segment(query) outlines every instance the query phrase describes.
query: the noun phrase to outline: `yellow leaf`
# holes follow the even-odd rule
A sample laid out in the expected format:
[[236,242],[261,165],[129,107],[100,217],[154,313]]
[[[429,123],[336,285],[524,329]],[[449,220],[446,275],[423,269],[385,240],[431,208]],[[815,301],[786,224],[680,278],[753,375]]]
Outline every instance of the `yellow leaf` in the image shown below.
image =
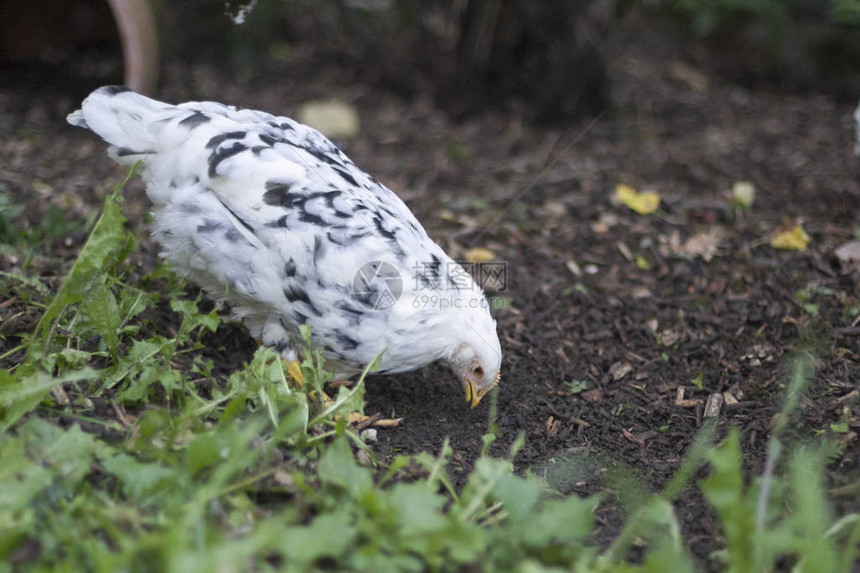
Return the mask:
[[495,252],[487,248],[479,247],[475,247],[467,250],[465,254],[466,261],[470,263],[476,264],[494,260],[496,257]]
[[655,192],[638,192],[634,189],[624,184],[617,184],[615,191],[615,196],[617,200],[636,212],[643,215],[649,214],[655,212],[659,206],[660,200],[659,194]]
[[799,224],[797,224],[787,230],[783,230],[773,235],[770,240],[770,243],[773,248],[785,250],[805,250],[809,242],[810,238]]
[[303,104],[298,111],[298,120],[320,131],[329,138],[346,139],[352,137],[358,132],[360,123],[358,113],[353,105],[337,99],[330,99],[326,100],[312,100]]

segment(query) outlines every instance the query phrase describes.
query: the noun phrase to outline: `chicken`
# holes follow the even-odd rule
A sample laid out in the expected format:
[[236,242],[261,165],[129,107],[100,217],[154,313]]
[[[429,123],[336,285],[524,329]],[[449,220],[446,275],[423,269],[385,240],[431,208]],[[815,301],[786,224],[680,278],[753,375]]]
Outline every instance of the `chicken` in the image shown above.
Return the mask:
[[343,378],[357,374],[382,351],[379,373],[406,372],[439,360],[449,364],[462,385],[469,405],[474,408],[499,381],[502,356],[496,326],[484,293],[467,272],[435,243],[403,201],[392,191],[358,168],[320,132],[288,118],[207,101],[171,105],[153,100],[124,88],[107,86],[94,91],[68,119],[71,124],[90,129],[110,144],[108,155],[124,166],[141,161],[147,194],[152,203],[153,234],[174,267],[218,299],[227,302],[253,335],[295,366],[300,325],[307,324],[327,360]]

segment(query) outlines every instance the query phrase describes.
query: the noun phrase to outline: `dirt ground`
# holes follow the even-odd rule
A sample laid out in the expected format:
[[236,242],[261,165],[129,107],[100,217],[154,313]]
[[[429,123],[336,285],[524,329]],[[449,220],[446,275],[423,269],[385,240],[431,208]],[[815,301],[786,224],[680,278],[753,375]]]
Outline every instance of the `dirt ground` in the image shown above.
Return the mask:
[[[524,125],[515,114],[495,111],[454,124],[426,98],[406,101],[337,64],[315,65],[309,52],[261,74],[238,77],[223,67],[182,59],[167,59],[158,96],[168,101],[211,99],[291,116],[310,98],[337,97],[356,105],[363,125],[359,135],[342,145],[355,162],[401,195],[434,237],[456,258],[472,246],[491,248],[507,266],[506,290],[487,294],[510,299],[496,317],[505,355],[498,399],[499,437],[492,451],[503,456],[520,432],[527,442],[514,461],[517,471],[534,471],[563,493],[586,494],[606,489],[605,468],[624,467],[654,491],[668,483],[702,424],[706,398],[716,392],[728,397],[719,414],[719,437],[734,425],[741,429],[750,475],[762,471],[767,435],[782,401],[788,358],[800,349],[814,353],[819,365],[788,439],[809,438],[822,431],[844,442],[844,451],[829,468],[830,485],[836,489],[860,477],[856,400],[860,363],[860,300],[856,269],[837,261],[833,250],[860,232],[860,159],[853,156],[852,102],[817,93],[785,93],[776,85],[740,86],[720,77],[684,52],[683,43],[654,44],[644,40],[627,47],[612,63],[613,103],[599,118],[572,125],[537,128]],[[117,65],[97,59],[75,66],[0,67],[0,190],[27,206],[25,217],[38,225],[52,203],[64,210],[73,230],[28,264],[46,276],[60,275],[85,240],[85,224],[100,207],[105,191],[124,177],[91,134],[67,126],[63,119],[89,90],[106,81],[116,82]],[[367,411],[406,418],[401,428],[379,431],[378,458],[426,450],[437,453],[448,436],[454,449],[454,479],[459,485],[483,446],[490,400],[470,411],[453,376],[439,365],[409,374],[369,379]],[[692,553],[704,562],[720,544],[715,522],[697,488],[686,487],[675,506]],[[207,341],[217,368],[225,373],[249,357],[254,345],[241,327],[227,323]],[[658,191],[663,199],[658,214],[641,216],[612,200],[617,183]],[[805,251],[779,251],[769,245],[771,234],[800,220],[812,240]],[[15,317],[0,305],[0,353],[17,343],[16,334],[29,331],[38,317]],[[611,496],[598,512],[600,541],[613,538],[622,520],[622,510]],[[138,181],[125,195],[130,225],[144,233],[146,203]],[[740,180],[754,183],[757,193],[752,210],[744,216],[730,206],[732,185]],[[134,257],[142,272],[156,265],[157,247],[146,237]],[[857,509],[850,497],[836,495],[837,511]],[[0,270],[15,271],[23,263],[0,255]],[[848,432],[834,433],[830,425],[847,421]]]

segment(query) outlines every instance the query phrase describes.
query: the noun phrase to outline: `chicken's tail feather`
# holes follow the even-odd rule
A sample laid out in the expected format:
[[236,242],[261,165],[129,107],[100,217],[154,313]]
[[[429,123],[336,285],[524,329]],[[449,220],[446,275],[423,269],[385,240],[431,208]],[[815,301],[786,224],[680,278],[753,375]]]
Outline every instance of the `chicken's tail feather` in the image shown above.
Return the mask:
[[158,151],[158,135],[163,123],[159,121],[165,117],[173,106],[161,103],[141,95],[121,86],[105,86],[94,91],[83,101],[81,109],[67,115],[67,121],[73,125],[90,129],[111,145],[109,152],[114,159],[123,164],[132,164],[142,157]]

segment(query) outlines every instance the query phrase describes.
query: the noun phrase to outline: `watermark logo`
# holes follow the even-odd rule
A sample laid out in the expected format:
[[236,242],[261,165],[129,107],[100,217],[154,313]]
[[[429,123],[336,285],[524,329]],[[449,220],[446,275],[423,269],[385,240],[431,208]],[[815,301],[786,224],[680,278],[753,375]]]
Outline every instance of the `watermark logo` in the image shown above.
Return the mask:
[[393,265],[384,261],[373,261],[365,264],[360,267],[353,279],[353,298],[367,308],[373,310],[387,310],[395,305],[403,292],[403,280],[397,268]]
[[[498,293],[507,291],[507,262],[491,261],[477,263],[449,261],[445,263],[436,259],[432,262],[416,264],[412,270],[412,292],[423,294],[415,296],[414,308],[434,307],[446,308],[446,305],[457,308],[464,304],[463,292],[469,290],[474,281],[484,289]],[[396,266],[384,261],[372,261],[360,266],[353,279],[353,298],[366,308],[378,311],[388,310],[400,300],[404,290],[404,279]],[[487,306],[487,301],[479,297],[471,302],[476,305]]]
[[487,291],[502,292],[507,291],[507,263],[502,261],[486,261],[477,263],[465,261],[454,262],[450,261],[444,264],[437,260],[433,262],[424,262],[416,263],[412,270],[413,287],[415,291],[457,291],[468,290],[474,282]]
[[476,276],[479,283],[484,289],[491,290],[497,292],[505,292],[507,289],[507,263],[499,261],[488,261],[477,264],[477,272]]

